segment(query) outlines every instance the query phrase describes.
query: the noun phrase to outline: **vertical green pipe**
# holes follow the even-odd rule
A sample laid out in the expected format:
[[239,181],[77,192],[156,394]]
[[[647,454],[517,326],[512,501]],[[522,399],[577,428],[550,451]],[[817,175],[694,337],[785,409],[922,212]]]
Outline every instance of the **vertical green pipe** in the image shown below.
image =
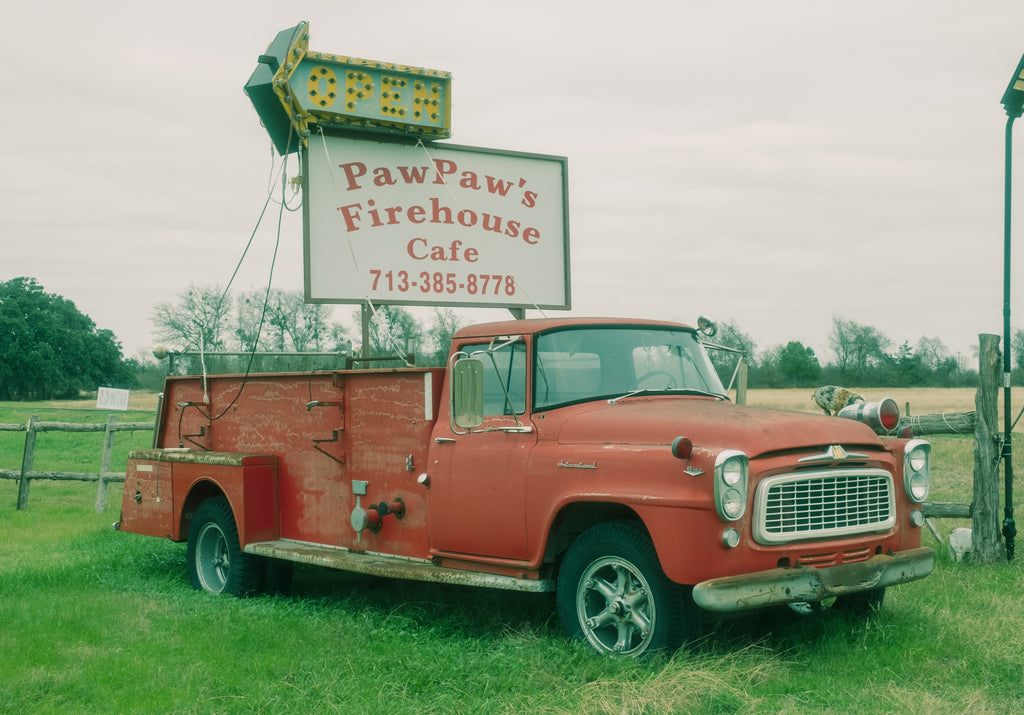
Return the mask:
[[1012,561],[1014,555],[1016,530],[1013,509],[1012,431],[1011,386],[1012,363],[1011,359],[1010,306],[1011,274],[1011,225],[1012,131],[1015,116],[1009,115],[1006,126],[1005,149],[1004,216],[1004,343],[1003,347],[1004,363],[1004,440],[1002,454],[1004,462],[1005,493],[1003,531],[1007,560]]

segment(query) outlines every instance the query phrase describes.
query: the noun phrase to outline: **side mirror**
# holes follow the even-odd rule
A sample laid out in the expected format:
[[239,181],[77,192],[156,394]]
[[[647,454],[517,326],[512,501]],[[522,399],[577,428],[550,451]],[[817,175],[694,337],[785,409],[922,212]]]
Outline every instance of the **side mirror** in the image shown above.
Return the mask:
[[469,430],[479,427],[483,422],[483,364],[479,359],[467,357],[455,361],[452,366],[451,383],[451,418],[453,422],[453,433],[455,426],[465,430]]

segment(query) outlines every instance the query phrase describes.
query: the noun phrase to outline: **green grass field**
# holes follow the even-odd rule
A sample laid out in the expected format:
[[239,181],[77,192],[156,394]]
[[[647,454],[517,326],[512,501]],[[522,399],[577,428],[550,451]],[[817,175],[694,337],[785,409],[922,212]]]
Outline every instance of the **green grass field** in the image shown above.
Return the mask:
[[[926,580],[890,589],[882,609],[865,620],[848,620],[837,613],[806,619],[781,610],[709,625],[702,642],[669,658],[640,662],[603,658],[560,636],[552,597],[403,582],[302,568],[291,595],[239,600],[192,591],[186,576],[183,545],[110,530],[118,514],[120,490],[112,487],[106,513],[94,513],[96,483],[34,482],[26,511],[16,511],[17,482],[0,479],[0,712],[20,713],[234,713],[492,713],[1006,713],[1024,710],[1021,645],[1024,640],[1024,568],[1019,563],[978,566],[952,563],[941,548],[936,572]],[[932,499],[970,501],[971,441],[963,437],[935,437]],[[60,442],[55,432],[39,438],[39,458],[50,448],[55,469],[73,469],[99,452],[99,434],[94,447]],[[20,466],[22,433],[0,433],[0,468]],[[19,422],[23,405],[0,404],[0,422]],[[70,422],[66,406],[40,418]],[[936,522],[944,535],[957,523]],[[940,547],[926,532],[925,545]],[[104,421],[94,413],[81,421]]]
[[[48,431],[37,433],[33,469],[41,471],[59,471],[99,473],[104,435],[100,432],[84,432],[78,433]],[[20,403],[0,402],[0,423],[26,425],[31,416],[37,416],[39,421],[102,424],[107,420],[107,413],[88,407],[86,403]],[[123,473],[129,450],[151,447],[153,439],[153,431],[115,432],[111,470]],[[26,432],[0,431],[0,468],[14,471],[21,468]],[[152,398],[152,408],[146,409],[141,408],[116,413],[116,421],[124,423],[133,422],[152,422],[155,418],[155,398]]]

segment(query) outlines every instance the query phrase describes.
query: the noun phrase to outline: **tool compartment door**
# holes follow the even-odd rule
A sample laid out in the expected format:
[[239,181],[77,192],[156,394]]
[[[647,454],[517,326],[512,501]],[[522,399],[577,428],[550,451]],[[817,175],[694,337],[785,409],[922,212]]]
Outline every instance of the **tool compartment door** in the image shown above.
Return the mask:
[[123,531],[172,539],[174,513],[171,463],[145,459],[132,459],[128,462],[122,500],[121,517],[119,529]]

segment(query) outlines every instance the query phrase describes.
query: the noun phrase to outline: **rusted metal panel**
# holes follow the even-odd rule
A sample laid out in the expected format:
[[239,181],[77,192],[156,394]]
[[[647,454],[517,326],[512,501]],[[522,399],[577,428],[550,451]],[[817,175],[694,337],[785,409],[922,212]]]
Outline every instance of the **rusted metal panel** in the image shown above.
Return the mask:
[[[279,460],[277,499],[281,537],[303,541],[422,557],[428,555],[425,489],[417,483],[417,475],[426,468],[430,437],[439,407],[443,369],[414,369],[213,376],[168,378],[157,445],[162,448],[192,448],[186,452],[161,452],[183,462],[207,463],[231,458],[202,457],[206,450],[237,455],[251,453],[274,455]],[[398,512],[389,509],[376,529],[356,533],[349,520],[356,503],[352,482],[367,482],[360,508],[400,502],[404,508]],[[245,504],[232,507],[249,513],[263,506],[250,501],[247,493]]]
[[869,446],[879,451],[883,449],[881,441],[867,425],[849,420],[841,420],[829,417],[740,406],[729,402],[712,400],[662,400],[642,398],[616,404],[615,409],[591,410],[566,424],[559,435],[560,443],[588,445],[611,443],[624,445],[669,444],[679,435],[701,435],[701,443],[705,445],[741,445],[751,459],[770,452],[778,452],[810,445],[852,444]]
[[[378,531],[365,531],[358,535],[350,528],[340,546],[425,558],[428,554],[426,490],[416,479],[427,467],[429,444],[437,414],[442,374],[437,371],[405,371],[397,373],[363,371],[345,374],[345,396],[349,428],[347,432],[350,455],[350,479],[368,482],[362,506],[400,501],[404,504],[403,514],[390,513],[382,517]],[[344,512],[346,520],[355,505],[349,490]]]
[[181,450],[136,450],[131,453],[126,473],[126,481],[122,501],[121,530],[179,540],[186,538],[179,515],[190,493],[200,482],[209,482],[226,495],[235,514],[241,542],[277,538],[279,534],[279,506],[277,471],[278,461],[277,456]]
[[173,538],[174,528],[174,506],[171,475],[172,465],[169,461],[162,462],[148,457],[140,457],[133,452],[127,466],[122,500],[121,517],[118,528],[123,531],[166,538]]
[[239,467],[248,465],[276,463],[277,458],[265,455],[247,454],[220,452],[211,452],[169,449],[169,450],[148,449],[144,450],[134,450],[128,455],[131,460],[167,463],[198,464],[217,466]]

